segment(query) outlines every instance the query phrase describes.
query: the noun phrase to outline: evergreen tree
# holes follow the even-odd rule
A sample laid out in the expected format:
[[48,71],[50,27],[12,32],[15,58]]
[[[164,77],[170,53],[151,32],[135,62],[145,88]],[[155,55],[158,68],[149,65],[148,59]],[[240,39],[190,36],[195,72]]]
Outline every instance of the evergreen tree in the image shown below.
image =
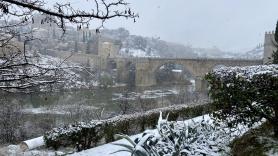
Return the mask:
[[[276,64],[278,64],[278,48],[275,52],[274,50],[272,56],[273,58],[273,62],[271,63]],[[278,43],[278,22],[277,20],[276,28],[274,36],[276,42]]]
[[275,33],[274,36],[275,34],[275,41],[278,42],[278,21],[277,21]]
[[91,39],[92,35],[90,30],[89,33],[89,39]]
[[86,41],[85,32],[83,30],[83,42],[85,42]]
[[271,63],[276,64],[278,64],[278,48],[277,50],[273,52],[272,56],[273,58],[273,62]]
[[77,41],[75,41],[74,48],[74,52],[77,53],[78,51],[78,45]]
[[87,41],[86,48],[86,54],[89,54],[90,52],[90,43],[91,42]]
[[99,42],[100,39],[98,33],[95,39],[94,46],[94,52],[95,50],[94,54],[98,55],[99,53],[99,44],[100,40]]
[[54,27],[52,34],[53,39],[56,39],[56,32]]

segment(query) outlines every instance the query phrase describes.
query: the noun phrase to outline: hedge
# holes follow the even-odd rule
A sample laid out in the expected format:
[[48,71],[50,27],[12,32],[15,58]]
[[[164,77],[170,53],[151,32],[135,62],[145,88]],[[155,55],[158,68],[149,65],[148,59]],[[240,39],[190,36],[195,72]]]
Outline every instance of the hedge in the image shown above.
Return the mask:
[[209,92],[212,102],[212,108],[219,111],[213,113],[215,117],[221,120],[226,120],[230,126],[234,126],[240,123],[250,126],[264,118],[273,124],[276,136],[278,136],[278,69],[278,65],[260,65],[256,66],[236,67],[223,67],[215,69],[211,72],[206,75],[206,79],[209,84]]
[[157,118],[159,117],[159,113],[163,111],[163,114],[169,114],[169,121],[175,121],[179,119],[186,119],[202,115],[211,111],[209,108],[208,102],[207,101],[200,104],[176,105],[169,107],[156,109],[152,110],[142,113],[136,113],[128,115],[122,115],[112,118],[104,120],[93,120],[90,122],[80,122],[62,127],[58,128],[54,128],[50,131],[46,132],[44,138],[47,147],[52,147],[56,149],[60,147],[74,147],[78,150],[82,150],[91,148],[96,146],[100,144],[107,143],[115,141],[114,134],[135,134],[143,131],[148,128],[154,128],[157,123]]

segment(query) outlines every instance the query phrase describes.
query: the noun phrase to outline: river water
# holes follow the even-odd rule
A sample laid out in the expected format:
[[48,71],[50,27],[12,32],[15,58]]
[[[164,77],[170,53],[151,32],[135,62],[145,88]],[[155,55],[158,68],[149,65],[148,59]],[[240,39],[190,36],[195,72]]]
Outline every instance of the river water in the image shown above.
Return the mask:
[[[160,86],[145,88],[135,88],[129,89],[125,87],[107,88],[105,89],[81,90],[66,92],[19,94],[10,94],[2,95],[4,101],[1,106],[6,113],[5,116],[0,114],[0,125],[6,122],[10,122],[15,125],[6,126],[5,130],[9,132],[9,128],[15,130],[14,134],[18,140],[22,140],[43,135],[44,132],[52,128],[79,121],[88,121],[92,119],[103,119],[112,117],[121,114],[126,114],[148,110],[161,107],[164,107],[177,104],[193,102],[202,99],[207,98],[207,94],[204,92],[198,92],[194,91],[194,87],[191,85],[172,85],[170,86]],[[5,105],[5,103],[9,103],[9,105]]]

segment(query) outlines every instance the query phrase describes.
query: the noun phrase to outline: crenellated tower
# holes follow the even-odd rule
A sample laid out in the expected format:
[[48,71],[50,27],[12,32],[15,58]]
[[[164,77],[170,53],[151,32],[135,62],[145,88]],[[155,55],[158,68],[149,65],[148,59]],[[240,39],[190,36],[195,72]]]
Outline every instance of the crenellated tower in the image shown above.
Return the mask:
[[277,50],[278,45],[276,41],[275,42],[274,33],[276,32],[272,31],[270,32],[266,32],[265,34],[264,49],[264,53],[263,62],[264,64],[268,64],[268,63],[272,62],[272,56],[273,52]]

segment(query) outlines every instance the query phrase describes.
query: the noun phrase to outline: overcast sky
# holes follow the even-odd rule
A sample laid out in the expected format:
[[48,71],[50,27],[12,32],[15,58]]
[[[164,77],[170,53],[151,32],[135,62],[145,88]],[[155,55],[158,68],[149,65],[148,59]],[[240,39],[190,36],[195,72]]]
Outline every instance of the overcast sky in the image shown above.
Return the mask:
[[[131,3],[132,8],[139,13],[140,17],[136,23],[122,19],[117,19],[106,22],[105,27],[112,28],[124,27],[128,29],[131,34],[135,34],[152,37],[159,37],[164,40],[185,44],[189,44],[195,47],[211,47],[216,46],[224,50],[237,51],[249,49],[264,41],[264,35],[265,31],[274,30],[278,16],[278,0],[125,0]],[[83,7],[81,1],[75,1]]]
[[190,44],[195,47],[209,47],[216,46],[225,50],[236,50],[252,48],[258,44],[263,43],[265,30],[266,31],[274,30],[278,16],[278,0],[130,0],[132,7],[141,15],[136,24],[125,20],[114,20],[107,23],[106,27],[110,28],[125,27],[133,34],[138,34],[146,36],[152,36],[159,37],[164,40],[182,43],[183,44]]

